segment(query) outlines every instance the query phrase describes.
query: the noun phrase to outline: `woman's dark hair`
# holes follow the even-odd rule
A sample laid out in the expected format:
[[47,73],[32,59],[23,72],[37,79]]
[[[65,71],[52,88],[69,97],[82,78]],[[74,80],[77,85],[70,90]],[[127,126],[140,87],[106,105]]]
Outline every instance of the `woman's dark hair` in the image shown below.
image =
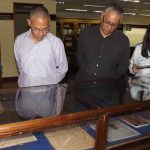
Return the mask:
[[150,24],[149,24],[144,37],[142,47],[141,55],[144,57],[149,58],[149,56],[148,52],[150,52]]

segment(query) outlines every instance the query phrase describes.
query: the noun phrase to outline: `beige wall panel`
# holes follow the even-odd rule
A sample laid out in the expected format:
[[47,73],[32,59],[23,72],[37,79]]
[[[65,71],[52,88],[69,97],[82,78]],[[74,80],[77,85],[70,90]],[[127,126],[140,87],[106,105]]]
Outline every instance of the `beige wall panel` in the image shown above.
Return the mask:
[[49,0],[45,0],[44,5],[44,6],[48,8],[50,14],[56,14],[56,7],[54,7],[52,6],[56,6],[56,0],[51,0],[51,1]]
[[56,4],[56,1],[54,0],[0,0],[0,12],[8,12],[6,13],[11,12],[13,12],[13,3],[17,2],[20,3],[39,3],[44,4],[44,7],[45,5],[48,9],[50,13],[54,13],[55,15],[56,11],[56,6],[55,8]]
[[146,29],[138,28],[131,28],[131,31],[124,31],[125,35],[127,35],[128,39],[129,37],[130,45],[131,47],[135,47],[137,44],[142,43],[143,39]]
[[150,17],[146,17],[142,16],[144,17],[138,16],[128,16],[126,14],[123,20],[123,24],[130,24],[143,25],[148,25],[150,22]]
[[50,32],[54,34],[55,36],[56,32],[56,21],[50,21]]
[[14,33],[12,29],[13,23],[13,21],[2,21],[1,19],[0,24],[0,39],[1,45],[0,43],[1,47],[1,59],[3,66],[3,72],[2,76],[5,77],[17,76],[17,71],[14,57],[13,52],[14,35]]

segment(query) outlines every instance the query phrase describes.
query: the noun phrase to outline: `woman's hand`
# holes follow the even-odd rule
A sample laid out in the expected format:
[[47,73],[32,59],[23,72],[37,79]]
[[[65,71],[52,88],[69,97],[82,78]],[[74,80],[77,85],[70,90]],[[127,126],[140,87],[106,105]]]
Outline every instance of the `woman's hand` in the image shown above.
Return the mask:
[[138,65],[134,64],[133,63],[132,71],[135,73],[137,73],[141,70]]

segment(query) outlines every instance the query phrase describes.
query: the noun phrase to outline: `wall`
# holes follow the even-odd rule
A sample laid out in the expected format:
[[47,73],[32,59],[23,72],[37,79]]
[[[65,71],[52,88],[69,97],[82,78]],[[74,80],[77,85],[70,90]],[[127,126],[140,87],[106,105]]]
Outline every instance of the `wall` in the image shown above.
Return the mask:
[[[14,20],[0,20],[0,41],[1,49],[1,61],[3,65],[3,72],[2,77],[13,77],[18,76],[18,74],[15,61],[13,52],[14,38]],[[54,0],[0,0],[0,13],[13,13],[13,3],[17,2],[22,3],[35,3],[44,4],[45,7],[47,7],[51,15],[52,14],[56,14],[56,1]],[[51,27],[50,29],[52,33],[56,34],[56,21],[51,21],[50,27]]]
[[142,28],[132,28],[128,31],[129,30],[125,30],[124,32],[127,36],[129,38],[130,44],[131,47],[135,47],[137,44],[142,43],[144,35],[145,35],[146,29]]
[[[125,22],[129,25],[125,25],[124,23],[123,28],[123,32],[129,39],[130,43],[130,47],[135,47],[135,46],[143,41],[143,37],[144,37],[147,25],[143,25],[135,24],[133,25],[128,22]],[[60,22],[61,24],[61,28],[63,28],[62,25],[64,23],[72,23],[76,24],[81,23],[88,23],[89,25],[93,23],[99,24],[100,22],[100,20],[98,19],[81,19],[77,18],[79,19],[73,18],[57,18],[57,22]]]

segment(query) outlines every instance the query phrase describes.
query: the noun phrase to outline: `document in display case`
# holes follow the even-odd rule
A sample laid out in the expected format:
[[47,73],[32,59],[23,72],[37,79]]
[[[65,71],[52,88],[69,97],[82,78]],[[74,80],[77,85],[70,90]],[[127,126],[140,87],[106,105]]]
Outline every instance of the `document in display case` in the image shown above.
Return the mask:
[[23,134],[25,135],[20,135],[13,137],[5,138],[1,140],[0,141],[0,149],[14,146],[27,143],[37,141],[37,138],[32,134]]
[[[108,142],[118,142],[116,141],[127,139],[132,137],[136,137],[142,134],[140,134],[140,133],[124,123],[118,119],[112,119],[109,121],[108,132],[108,136],[107,138]],[[89,125],[95,132],[96,130],[96,124],[91,124]]]
[[[0,89],[0,134],[1,140],[11,136],[20,135],[31,133],[37,140],[21,144],[17,144],[8,148],[14,148],[14,146],[21,148],[28,146],[34,146],[40,150],[44,147],[44,150],[52,150],[56,147],[62,146],[56,142],[59,140],[63,140],[58,143],[68,142],[68,144],[64,143],[64,149],[70,147],[75,149],[75,145],[78,149],[94,148],[97,150],[103,150],[114,147],[129,147],[136,143],[134,148],[141,144],[148,147],[149,145],[143,143],[150,140],[150,124],[136,128],[125,122],[120,117],[134,113],[140,113],[141,117],[149,124],[149,115],[147,115],[150,109],[150,100],[141,100],[133,99],[130,90],[131,86],[129,86],[128,78],[122,78],[120,79],[100,80],[95,82],[91,81],[83,82],[70,82],[66,87],[66,84],[48,85],[33,87],[6,89]],[[113,117],[117,117],[115,121]],[[90,122],[94,122],[93,126]],[[33,136],[31,139],[30,140],[34,140]],[[97,126],[96,130],[94,126]]]
[[121,117],[122,120],[132,126],[136,128],[137,128],[149,125],[149,123],[145,120],[138,114],[132,114],[130,115],[126,115]]
[[63,127],[56,129],[52,129],[44,131],[44,133],[46,137],[53,147],[57,150],[57,149],[66,150],[77,150],[90,149],[94,147],[94,143],[95,139],[91,136],[83,129],[79,126],[66,126],[68,127]]

